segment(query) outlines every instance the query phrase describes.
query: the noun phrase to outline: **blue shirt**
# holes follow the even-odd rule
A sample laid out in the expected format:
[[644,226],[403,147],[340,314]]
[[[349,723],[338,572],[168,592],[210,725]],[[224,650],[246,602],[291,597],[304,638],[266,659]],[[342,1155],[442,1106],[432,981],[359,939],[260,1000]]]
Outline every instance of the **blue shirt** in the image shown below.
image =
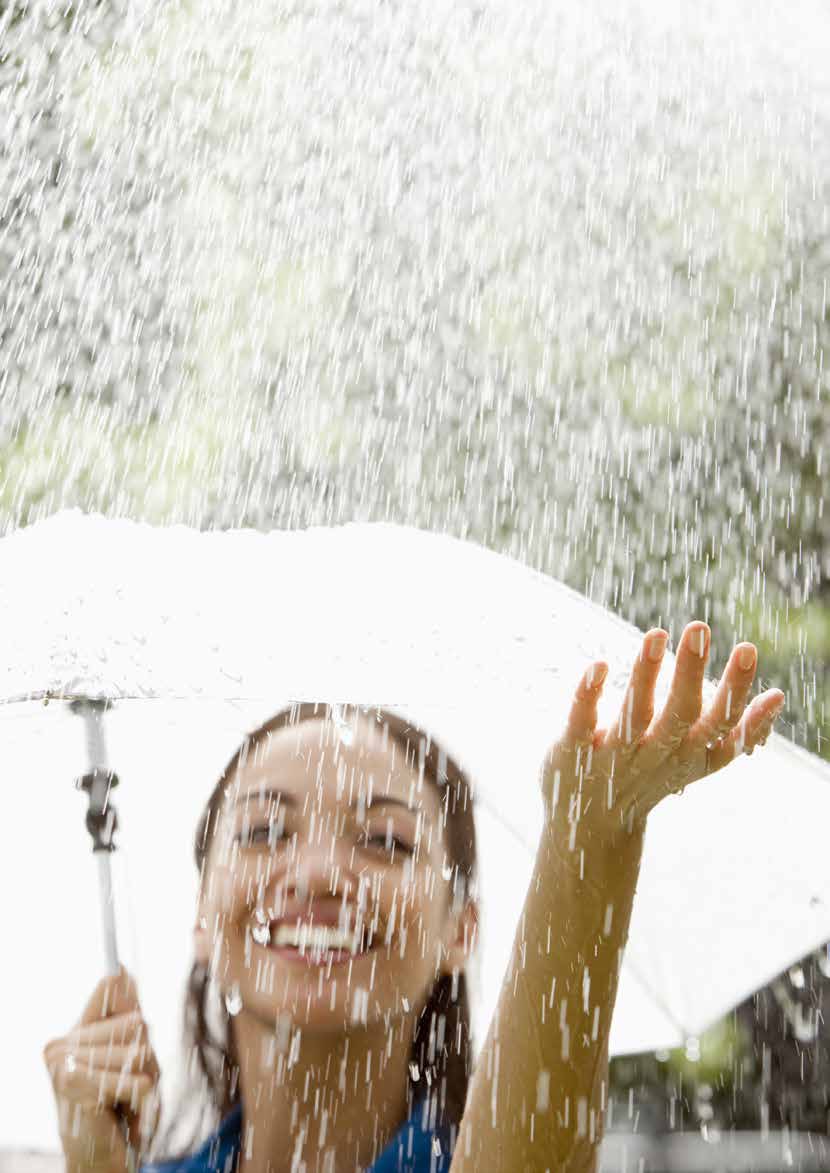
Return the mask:
[[[448,1173],[451,1155],[447,1131],[430,1128],[424,1119],[426,1112],[425,1099],[417,1099],[408,1120],[402,1125],[367,1173]],[[231,1173],[241,1146],[242,1105],[238,1103],[225,1118],[219,1127],[197,1151],[180,1159],[148,1163],[140,1167],[142,1173]]]

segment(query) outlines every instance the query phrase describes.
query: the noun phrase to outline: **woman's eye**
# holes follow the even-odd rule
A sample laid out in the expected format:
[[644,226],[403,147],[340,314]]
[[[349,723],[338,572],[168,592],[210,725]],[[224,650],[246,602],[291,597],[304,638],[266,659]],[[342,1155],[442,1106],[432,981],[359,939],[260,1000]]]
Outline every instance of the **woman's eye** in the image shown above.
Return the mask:
[[412,855],[412,849],[406,842],[395,836],[389,836],[383,833],[377,833],[369,836],[366,841],[370,845],[377,846],[389,852],[401,852],[408,855]]
[[236,837],[242,846],[254,846],[273,845],[287,839],[284,830],[273,824],[251,827],[243,830]]

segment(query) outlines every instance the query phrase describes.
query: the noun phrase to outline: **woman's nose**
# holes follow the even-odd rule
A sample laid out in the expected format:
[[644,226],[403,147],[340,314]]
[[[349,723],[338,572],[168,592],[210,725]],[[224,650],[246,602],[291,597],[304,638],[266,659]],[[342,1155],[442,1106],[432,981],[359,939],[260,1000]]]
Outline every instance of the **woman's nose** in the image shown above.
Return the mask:
[[350,844],[342,837],[322,836],[318,841],[298,842],[293,860],[289,864],[280,878],[280,886],[287,896],[290,892],[300,900],[323,896],[330,897],[336,895],[345,899],[354,898],[359,888],[360,878],[355,869],[355,854]]

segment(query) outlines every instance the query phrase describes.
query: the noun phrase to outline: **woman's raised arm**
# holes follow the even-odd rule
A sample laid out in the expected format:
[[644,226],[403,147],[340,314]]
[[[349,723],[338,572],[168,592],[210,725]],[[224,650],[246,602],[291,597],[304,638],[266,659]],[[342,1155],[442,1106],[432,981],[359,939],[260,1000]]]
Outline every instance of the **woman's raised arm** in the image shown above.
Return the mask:
[[594,1173],[597,1167],[607,1100],[608,1043],[620,969],[639,871],[647,815],[662,798],[719,769],[765,740],[785,701],[781,690],[769,690],[747,704],[758,660],[754,646],[744,642],[733,651],[711,706],[702,713],[702,686],[711,638],[706,623],[688,624],[678,647],[674,678],[664,710],[653,716],[654,688],[668,637],[660,628],[647,632],[618,720],[607,730],[596,730],[597,702],[608,667],[599,663],[587,672],[577,691],[565,733],[546,755],[541,777],[547,817],[495,1016],[475,1069],[449,1173]]

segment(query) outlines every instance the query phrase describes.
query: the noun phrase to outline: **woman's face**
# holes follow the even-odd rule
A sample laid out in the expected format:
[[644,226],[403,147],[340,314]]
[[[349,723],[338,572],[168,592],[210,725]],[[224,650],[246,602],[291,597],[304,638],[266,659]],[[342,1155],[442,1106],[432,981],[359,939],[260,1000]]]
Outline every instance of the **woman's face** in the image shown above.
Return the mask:
[[453,884],[442,825],[440,792],[427,778],[419,785],[417,766],[406,765],[404,751],[390,738],[384,750],[381,725],[362,717],[342,742],[333,724],[321,718],[279,730],[261,741],[226,788],[219,822],[206,859],[195,944],[197,958],[208,964],[222,992],[238,996],[244,1009],[270,1023],[285,1013],[309,1026],[342,1031],[344,1024],[372,1022],[421,1010],[438,974],[462,970],[475,937],[475,908],[453,902]]

